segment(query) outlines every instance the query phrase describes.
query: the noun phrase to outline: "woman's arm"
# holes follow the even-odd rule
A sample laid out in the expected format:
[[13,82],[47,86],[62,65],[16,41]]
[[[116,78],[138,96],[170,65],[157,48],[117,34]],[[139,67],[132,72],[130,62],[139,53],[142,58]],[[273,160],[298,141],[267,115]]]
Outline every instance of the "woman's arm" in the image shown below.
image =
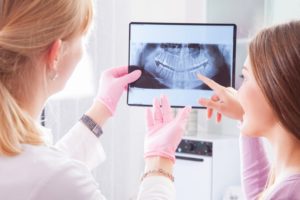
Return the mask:
[[244,192],[246,198],[252,200],[256,200],[259,194],[263,191],[267,181],[270,169],[269,161],[266,156],[264,147],[262,142],[259,138],[255,137],[251,137],[243,135],[241,135],[240,140],[241,159],[242,163],[242,181]]
[[[154,174],[156,173],[148,175],[148,177],[143,179],[142,181],[139,189],[138,200],[151,200],[155,199],[162,200],[175,200],[176,198],[175,194],[176,194],[175,188],[173,183],[171,179],[161,174]],[[174,163],[169,159],[157,156],[158,157],[154,157],[146,158],[145,161],[145,169],[144,173],[146,173],[153,170],[161,169],[169,174],[173,174],[173,167]]]
[[[56,147],[61,150],[68,154],[72,158],[81,161],[87,165],[90,170],[94,169],[96,167],[105,160],[105,154],[102,145],[99,140],[80,120],[72,127],[64,137],[57,142]],[[86,113],[89,117],[93,119],[98,125],[102,127],[107,120],[111,115],[109,110],[99,101],[95,101],[91,107]]]
[[[141,75],[141,71],[136,70],[128,74],[128,66],[122,66],[108,69],[103,72],[99,81],[99,85],[98,92],[93,104],[89,110],[85,114],[88,116],[101,127],[102,127],[109,118],[114,115],[118,102],[128,84],[138,79]],[[67,153],[70,157],[82,161],[91,169],[95,168],[100,162],[104,160],[105,156],[102,146],[98,138],[81,122],[77,122],[71,129],[55,146]]]
[[[257,199],[257,195],[263,190],[266,183],[269,171],[269,164],[264,151],[263,145],[259,138],[252,138],[248,136],[241,135],[240,140],[240,144],[242,167],[242,181],[245,194],[248,199]],[[200,99],[199,103],[208,108],[208,118],[212,118],[212,113],[214,110],[217,111],[217,121],[220,122],[222,114],[228,117],[239,120],[243,120],[242,119],[244,112],[238,100],[237,95],[237,91],[232,88],[226,88],[220,85],[212,80],[205,77],[201,75],[198,75],[198,78],[209,86],[216,93],[209,99]]]

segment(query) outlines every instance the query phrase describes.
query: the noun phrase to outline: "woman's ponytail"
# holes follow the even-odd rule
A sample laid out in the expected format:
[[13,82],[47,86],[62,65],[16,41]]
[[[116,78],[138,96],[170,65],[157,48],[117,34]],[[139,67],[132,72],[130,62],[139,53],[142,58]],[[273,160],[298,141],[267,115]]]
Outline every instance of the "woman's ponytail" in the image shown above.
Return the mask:
[[4,155],[11,156],[21,153],[22,149],[21,145],[22,143],[33,144],[37,145],[43,143],[37,127],[31,117],[21,109],[3,83],[0,80],[0,155]]

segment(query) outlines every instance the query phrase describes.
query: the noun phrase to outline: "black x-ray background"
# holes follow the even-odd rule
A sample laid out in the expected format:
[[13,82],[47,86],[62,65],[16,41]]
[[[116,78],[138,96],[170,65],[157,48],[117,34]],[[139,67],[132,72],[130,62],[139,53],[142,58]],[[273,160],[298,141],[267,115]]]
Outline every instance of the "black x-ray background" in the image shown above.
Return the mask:
[[[171,64],[172,54],[178,56],[184,50],[186,54],[190,54],[189,59],[198,59],[195,57],[200,56],[205,57],[207,61],[205,69],[211,73],[205,74],[205,75],[223,86],[230,86],[231,77],[230,79],[231,72],[230,68],[232,60],[232,53],[229,46],[214,44],[198,44],[190,43],[192,44],[164,43],[147,43],[143,44],[141,43],[130,47],[130,65],[129,70],[132,71],[139,68],[142,72],[142,76],[136,81],[130,84],[130,87],[161,89],[169,88],[190,89],[197,89],[208,90],[209,88],[195,77],[189,79],[184,82],[180,83],[170,80],[173,83],[166,84],[163,76],[155,70],[158,67],[157,60],[158,55],[165,51],[169,56],[168,60]],[[172,69],[172,65],[166,65],[166,69],[171,69],[173,70],[166,70],[171,73],[177,73],[176,69]],[[204,51],[205,56],[201,55]],[[178,64],[173,62],[174,66]],[[188,68],[192,66],[185,66]]]

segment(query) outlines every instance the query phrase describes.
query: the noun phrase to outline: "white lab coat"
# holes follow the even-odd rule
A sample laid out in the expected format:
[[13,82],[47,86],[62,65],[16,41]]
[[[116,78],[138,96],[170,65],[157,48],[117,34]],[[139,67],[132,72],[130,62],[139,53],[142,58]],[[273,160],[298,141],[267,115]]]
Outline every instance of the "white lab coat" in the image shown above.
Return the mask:
[[[39,146],[27,145],[23,145],[24,150],[20,155],[13,157],[6,157],[0,156],[0,199],[3,200],[104,200],[106,199],[101,192],[95,180],[90,171],[100,164],[106,157],[99,139],[92,134],[80,121],[54,146],[48,145]],[[138,196],[138,199],[145,200],[155,199],[160,200],[168,200],[175,199],[175,191],[173,183],[167,178],[163,177],[148,177],[141,183]],[[50,134],[43,130],[45,138]]]

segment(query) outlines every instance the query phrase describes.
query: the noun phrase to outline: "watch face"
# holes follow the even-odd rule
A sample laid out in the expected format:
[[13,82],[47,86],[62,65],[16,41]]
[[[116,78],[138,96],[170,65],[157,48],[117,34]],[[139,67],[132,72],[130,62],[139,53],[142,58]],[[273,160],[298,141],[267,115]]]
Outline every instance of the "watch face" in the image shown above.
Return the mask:
[[91,131],[98,137],[103,133],[102,128],[93,121],[89,116],[85,115],[83,115],[81,119],[81,120],[86,127]]
[[92,132],[98,137],[103,133],[102,128],[100,126],[97,125],[93,128]]

